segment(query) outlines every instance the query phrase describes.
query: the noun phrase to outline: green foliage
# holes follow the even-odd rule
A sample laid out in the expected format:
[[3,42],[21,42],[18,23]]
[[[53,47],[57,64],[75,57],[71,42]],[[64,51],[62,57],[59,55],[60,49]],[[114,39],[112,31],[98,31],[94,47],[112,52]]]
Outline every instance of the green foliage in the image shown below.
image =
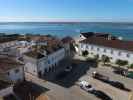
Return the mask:
[[102,61],[105,65],[105,63],[109,63],[110,62],[110,58],[108,56],[104,55],[102,57]]
[[133,64],[132,65],[131,63],[130,68],[133,68]]
[[77,44],[74,45],[77,47],[79,47],[79,45]]
[[116,59],[116,64],[120,66],[124,66],[128,64],[128,61],[124,60],[122,60],[118,59],[117,61]]
[[94,59],[97,60],[99,59],[99,55],[98,54],[94,56]]
[[86,50],[84,51],[82,51],[82,56],[86,56],[90,53]]

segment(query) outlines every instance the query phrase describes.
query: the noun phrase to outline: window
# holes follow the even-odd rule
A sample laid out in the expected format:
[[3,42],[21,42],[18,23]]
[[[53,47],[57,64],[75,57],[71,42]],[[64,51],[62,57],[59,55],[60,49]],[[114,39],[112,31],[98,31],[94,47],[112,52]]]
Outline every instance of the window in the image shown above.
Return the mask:
[[129,58],[130,56],[130,54],[125,55]]
[[118,55],[121,56],[121,52],[119,52]]
[[99,49],[101,48],[97,48],[97,51],[101,50]]
[[7,74],[9,77],[10,73],[10,72],[8,72]]
[[91,50],[93,50],[93,46],[91,46]]
[[89,49],[89,47],[90,46],[86,45],[86,48]]
[[18,73],[19,71],[19,69],[17,69],[16,68],[15,73]]
[[81,44],[81,48],[83,48],[83,44]]
[[113,50],[111,50],[111,54],[113,54]]
[[50,64],[50,60],[48,60],[48,64]]
[[106,53],[106,49],[104,49],[105,54]]
[[25,69],[26,73],[28,70],[28,68],[26,66]]

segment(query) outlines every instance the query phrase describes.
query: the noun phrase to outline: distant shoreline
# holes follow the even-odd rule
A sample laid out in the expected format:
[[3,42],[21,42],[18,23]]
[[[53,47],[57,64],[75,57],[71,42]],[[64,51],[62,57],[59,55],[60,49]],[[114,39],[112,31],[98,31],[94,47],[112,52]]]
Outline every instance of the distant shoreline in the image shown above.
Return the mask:
[[97,32],[108,33],[118,37],[120,36],[127,40],[133,40],[133,23],[122,23],[102,22],[0,22],[0,33],[13,34],[41,34],[45,35],[48,34],[56,36],[61,38],[66,36],[77,37],[80,33],[81,32]]

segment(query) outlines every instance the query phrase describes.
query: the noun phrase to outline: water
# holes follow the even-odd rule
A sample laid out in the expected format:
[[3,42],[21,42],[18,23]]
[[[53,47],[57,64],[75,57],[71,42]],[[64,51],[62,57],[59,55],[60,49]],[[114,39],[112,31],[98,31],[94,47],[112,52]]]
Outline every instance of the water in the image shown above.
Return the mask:
[[133,40],[133,23],[100,23],[93,22],[79,23],[57,23],[35,22],[10,22],[6,23],[0,23],[0,33],[7,33],[11,34],[12,33],[24,34],[28,33],[37,34],[50,34],[55,35],[61,37],[68,36],[75,36],[79,35],[80,31],[82,32],[86,32],[90,31],[95,32],[103,32],[110,33],[116,36],[120,36],[127,40]]

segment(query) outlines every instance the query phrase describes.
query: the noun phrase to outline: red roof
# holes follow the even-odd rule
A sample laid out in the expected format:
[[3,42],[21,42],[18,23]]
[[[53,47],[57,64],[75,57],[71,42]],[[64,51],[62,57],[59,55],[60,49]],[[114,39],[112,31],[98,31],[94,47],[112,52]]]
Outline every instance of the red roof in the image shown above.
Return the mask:
[[102,46],[113,48],[125,50],[132,51],[133,53],[133,41],[129,41],[119,40],[108,40],[104,38],[100,37],[90,37],[90,38],[80,41],[81,43],[85,43],[97,45]]
[[12,59],[8,58],[0,58],[0,73],[3,73],[11,69],[18,67],[20,67],[21,64],[22,66],[22,64]]
[[62,40],[63,43],[73,43],[74,41],[75,40],[71,37],[67,36],[68,37],[64,37]]

